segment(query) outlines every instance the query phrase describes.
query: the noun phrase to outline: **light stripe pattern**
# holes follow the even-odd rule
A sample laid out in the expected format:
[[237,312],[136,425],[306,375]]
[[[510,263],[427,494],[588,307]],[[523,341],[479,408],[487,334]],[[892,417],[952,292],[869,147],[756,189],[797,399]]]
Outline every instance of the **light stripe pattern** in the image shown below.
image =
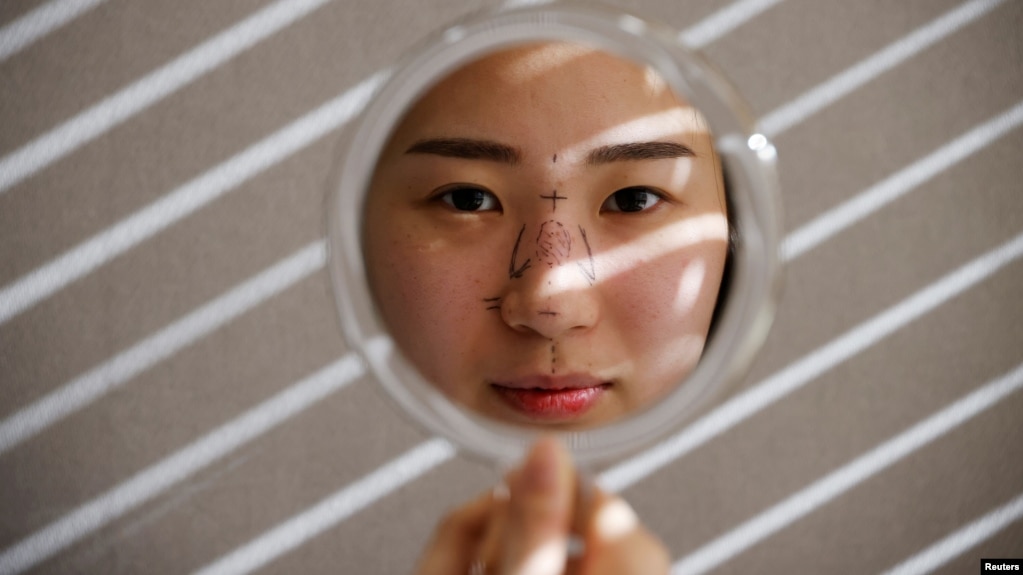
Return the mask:
[[0,28],[0,62],[30,45],[38,39],[42,38],[100,4],[107,0],[60,0],[43,4]]
[[673,566],[672,573],[678,575],[704,573],[724,562],[822,506],[892,465],[912,452],[925,446],[1023,387],[1023,365],[1004,376],[989,383],[845,465],[761,513],[682,559]]
[[[494,483],[499,472],[458,454],[447,440],[423,435],[383,398],[340,338],[326,276],[322,213],[337,135],[364,105],[394,57],[467,8],[456,2],[383,0],[367,5],[319,0],[252,0],[237,4],[237,20],[213,31],[201,19],[211,5],[185,0],[174,23],[147,18],[148,1],[53,0],[0,9],[0,125],[17,122],[26,136],[0,152],[0,416],[0,573],[100,572],[105,573],[408,572],[441,514]],[[629,5],[681,31],[678,38],[720,63],[759,114],[759,129],[779,143],[784,202],[793,215],[782,250],[789,276],[774,330],[748,379],[679,433],[600,472],[598,483],[628,498],[672,552],[676,573],[788,571],[915,574],[976,568],[979,557],[1023,557],[1023,538],[1021,397],[1023,208],[1018,159],[1023,148],[1023,5],[1002,0],[903,3],[788,0],[710,0],[685,9],[670,0],[640,0]],[[159,65],[125,84],[106,69],[87,70],[107,91],[99,101],[80,97],[71,115],[50,110],[53,72],[74,69],[80,43],[119,33],[118,26],[135,27],[120,45],[126,54],[160,53]],[[144,191],[149,205],[130,200],[149,179],[128,169],[110,171],[109,189],[57,194],[43,182],[92,181],[76,154],[95,158],[126,133],[141,134],[130,147],[169,169],[208,149],[234,149],[164,189]],[[182,26],[202,26],[210,37],[173,55],[164,48]],[[842,533],[821,532],[794,545],[802,524],[820,517],[841,517]],[[87,211],[100,226],[73,233],[54,228],[54,217]],[[208,126],[198,122],[198,93],[224,116]],[[267,102],[292,111],[280,125],[268,122]],[[900,500],[928,501],[926,509],[891,509]],[[874,550],[866,555],[839,543],[852,539]],[[256,99],[237,86],[259,86]],[[285,244],[266,249],[267,236]],[[168,120],[183,129],[158,130]],[[949,469],[971,479],[954,482]]]
[[33,174],[107,132],[128,118],[137,114],[214,69],[317,8],[328,0],[280,0],[257,12],[151,73],[93,105],[85,111],[51,129],[0,160],[0,194],[4,193]]
[[0,573],[17,572],[34,565],[159,494],[168,486],[183,480],[271,430],[278,425],[346,386],[362,375],[364,369],[356,358],[348,356],[298,382],[245,413],[237,417],[136,475],[10,549],[6,550],[0,558]]
[[919,575],[931,572],[941,567],[950,560],[971,549],[1023,517],[1023,493],[1009,502],[973,521],[891,569],[884,572],[884,575]]

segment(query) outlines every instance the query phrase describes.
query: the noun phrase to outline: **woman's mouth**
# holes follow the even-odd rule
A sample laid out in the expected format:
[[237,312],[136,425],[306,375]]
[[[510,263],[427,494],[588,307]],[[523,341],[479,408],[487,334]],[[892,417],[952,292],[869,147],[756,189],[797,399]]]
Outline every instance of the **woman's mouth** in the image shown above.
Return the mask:
[[587,375],[553,377],[536,376],[492,383],[491,387],[507,406],[531,419],[551,421],[574,419],[583,415],[596,405],[611,384]]

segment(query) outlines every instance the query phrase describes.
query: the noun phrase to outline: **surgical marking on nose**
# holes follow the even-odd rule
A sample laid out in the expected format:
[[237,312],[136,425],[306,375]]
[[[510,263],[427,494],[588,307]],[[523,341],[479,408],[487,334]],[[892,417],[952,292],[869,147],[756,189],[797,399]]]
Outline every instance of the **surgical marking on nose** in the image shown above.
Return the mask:
[[521,278],[524,271],[529,268],[531,259],[527,258],[525,262],[520,267],[516,268],[516,262],[517,254],[524,230],[525,232],[526,225],[524,224],[521,228],[513,248],[509,268],[509,279]]
[[[562,223],[556,220],[549,220],[542,223],[536,239],[536,247],[535,254],[539,262],[546,263],[549,268],[553,268],[557,265],[570,261],[572,243],[573,239],[571,234]],[[588,241],[588,237],[585,229],[579,224],[578,229],[587,253],[587,259],[576,262],[580,271],[591,286],[596,280],[596,269],[591,247]],[[509,265],[509,279],[516,279],[521,278],[524,272],[531,267],[532,258],[527,258],[521,265],[517,265],[518,253],[526,226],[524,223],[518,234],[513,248]]]
[[568,198],[564,196],[559,196],[556,189],[554,190],[551,195],[540,195],[539,197],[543,199],[548,199],[552,201],[552,211],[556,211],[556,206],[557,200],[567,200]]
[[581,261],[577,262],[578,265],[581,271],[591,285],[595,282],[596,277],[594,261],[591,248],[588,242],[587,235],[585,230],[580,224],[579,229],[584,244],[586,248],[588,258],[586,261],[588,265],[586,265]]
[[495,297],[491,298],[485,298],[482,300],[484,303],[493,304],[488,307],[484,308],[487,310],[491,310],[500,309],[500,305],[501,297]]
[[570,257],[572,240],[571,235],[559,221],[549,220],[542,224],[536,239],[537,246],[536,255],[539,261],[547,264],[549,268],[559,265]]
[[552,158],[552,163],[556,163],[557,159],[557,154],[554,154]]

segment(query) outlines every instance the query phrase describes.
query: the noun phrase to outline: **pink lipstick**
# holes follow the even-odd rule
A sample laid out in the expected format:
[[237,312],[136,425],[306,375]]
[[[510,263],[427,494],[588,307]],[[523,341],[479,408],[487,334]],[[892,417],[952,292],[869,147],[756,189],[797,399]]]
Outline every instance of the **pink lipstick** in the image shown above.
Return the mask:
[[584,414],[596,405],[611,384],[587,375],[572,375],[555,377],[539,376],[520,378],[492,383],[492,388],[507,406],[533,419],[554,420],[574,419]]

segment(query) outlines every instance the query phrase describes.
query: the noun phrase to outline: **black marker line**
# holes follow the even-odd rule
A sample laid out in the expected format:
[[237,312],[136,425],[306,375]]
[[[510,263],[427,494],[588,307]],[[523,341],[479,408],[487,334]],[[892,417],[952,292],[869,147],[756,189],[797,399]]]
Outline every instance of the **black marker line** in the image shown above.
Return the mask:
[[568,198],[564,196],[560,196],[557,194],[557,190],[553,190],[552,195],[540,195],[539,197],[543,199],[550,199],[552,202],[552,211],[556,211],[556,203],[558,199],[567,200]]
[[552,163],[556,163],[557,159],[557,154],[554,154],[552,159]]
[[596,278],[594,262],[591,249],[584,229],[580,224],[579,230],[587,251],[588,257],[589,269],[587,269],[582,262],[577,262],[582,272],[592,286]]
[[[548,264],[549,269],[560,264],[571,256],[572,237],[561,222],[552,219],[542,223],[535,241],[537,246],[536,253],[539,262]],[[553,223],[557,228],[547,226]]]
[[519,247],[526,224],[523,224],[522,228],[521,228],[514,246],[509,267],[509,279],[521,278],[523,273],[529,266],[531,259],[527,258],[525,262],[517,270],[515,263]]

